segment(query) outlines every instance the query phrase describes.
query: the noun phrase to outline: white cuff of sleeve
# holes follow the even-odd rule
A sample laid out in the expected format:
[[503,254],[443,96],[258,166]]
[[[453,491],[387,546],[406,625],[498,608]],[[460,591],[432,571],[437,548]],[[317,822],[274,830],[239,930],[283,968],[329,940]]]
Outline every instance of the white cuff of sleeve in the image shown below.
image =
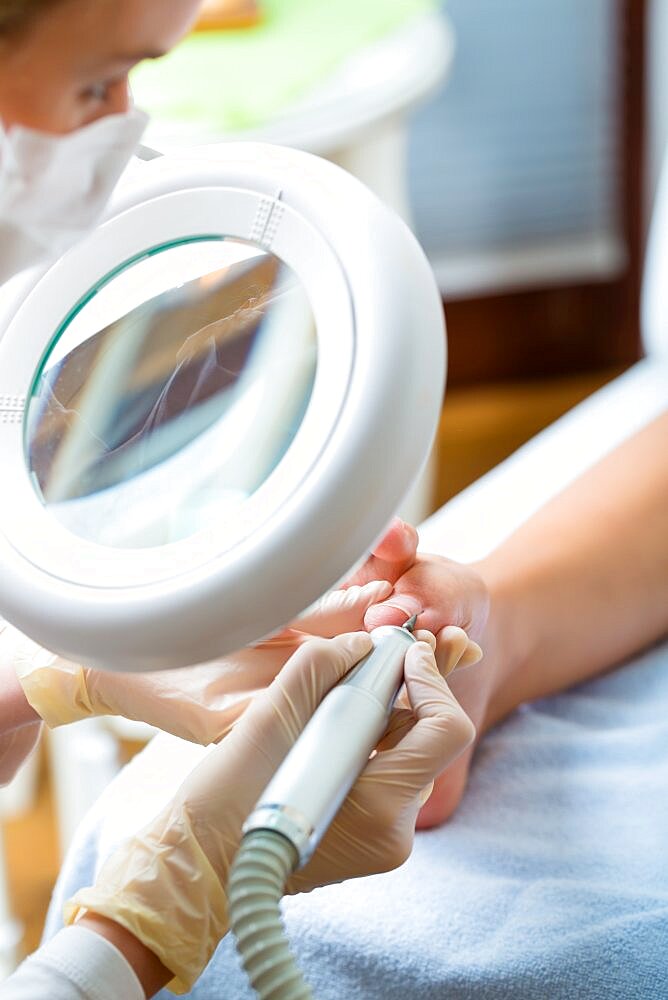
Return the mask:
[[63,929],[28,959],[26,965],[39,965],[40,969],[52,974],[55,981],[64,979],[76,987],[87,1000],[146,1000],[144,991],[136,974],[122,953],[106,939],[86,928],[73,926]]

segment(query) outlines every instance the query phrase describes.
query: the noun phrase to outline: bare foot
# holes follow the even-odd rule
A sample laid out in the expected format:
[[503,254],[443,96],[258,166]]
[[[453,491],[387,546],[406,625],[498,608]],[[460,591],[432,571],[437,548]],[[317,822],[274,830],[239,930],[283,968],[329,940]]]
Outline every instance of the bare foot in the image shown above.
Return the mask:
[[455,812],[464,794],[467,782],[471,758],[473,750],[469,749],[436,780],[432,794],[419,812],[416,824],[416,829],[427,829],[441,825]]
[[476,742],[451,764],[436,781],[431,795],[419,813],[416,826],[420,830],[440,825],[450,818],[458,806],[465,792],[471,762],[475,747],[485,730],[487,709],[492,680],[491,665],[486,657],[481,662],[471,667],[455,671],[448,679],[448,684],[458,700],[476,727],[477,733]]

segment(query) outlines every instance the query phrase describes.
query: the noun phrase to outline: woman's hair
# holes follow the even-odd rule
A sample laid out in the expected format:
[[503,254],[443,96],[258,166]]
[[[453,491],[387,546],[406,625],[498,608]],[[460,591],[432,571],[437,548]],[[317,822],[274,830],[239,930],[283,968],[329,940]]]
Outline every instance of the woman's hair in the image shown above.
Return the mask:
[[9,35],[20,31],[29,25],[32,19],[48,7],[53,5],[58,0],[0,0],[0,37]]

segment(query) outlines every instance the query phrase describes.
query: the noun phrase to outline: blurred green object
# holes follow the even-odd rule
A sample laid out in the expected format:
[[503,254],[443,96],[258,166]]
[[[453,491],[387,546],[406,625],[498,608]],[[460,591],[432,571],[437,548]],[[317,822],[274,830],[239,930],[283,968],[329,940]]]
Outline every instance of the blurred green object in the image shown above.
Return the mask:
[[405,22],[436,7],[434,0],[262,0],[263,22],[255,28],[197,33],[189,36],[170,54],[154,62],[144,62],[133,72],[131,82],[136,103],[157,119],[200,124],[212,130],[235,131],[260,126],[321,83],[353,53],[398,28]]

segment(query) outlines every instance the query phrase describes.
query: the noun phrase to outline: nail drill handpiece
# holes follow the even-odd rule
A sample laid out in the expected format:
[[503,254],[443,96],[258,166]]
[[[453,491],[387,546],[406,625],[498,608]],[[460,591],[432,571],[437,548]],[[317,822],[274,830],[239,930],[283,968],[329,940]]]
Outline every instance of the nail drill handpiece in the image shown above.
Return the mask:
[[412,634],[417,616],[412,616],[402,627],[383,626],[370,632],[374,647],[323,700],[269,784],[244,826],[244,833],[259,829],[273,829],[289,839],[299,853],[299,867],[308,861],[353,785],[366,765],[370,755],[385,732],[394,702],[403,682],[403,671],[406,652],[416,640]]

